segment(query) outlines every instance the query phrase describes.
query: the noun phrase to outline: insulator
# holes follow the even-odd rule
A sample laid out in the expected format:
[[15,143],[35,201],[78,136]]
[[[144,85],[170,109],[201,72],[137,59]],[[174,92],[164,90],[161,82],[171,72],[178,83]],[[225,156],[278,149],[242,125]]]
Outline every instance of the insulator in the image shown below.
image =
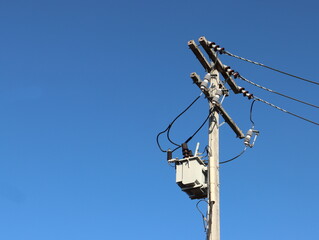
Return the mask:
[[241,93],[246,89],[243,87],[237,87],[239,88],[239,92]]
[[209,73],[207,73],[204,78],[205,80],[206,78],[209,82],[211,79],[211,74]]
[[229,69],[225,70],[230,74],[232,75],[232,74],[234,71],[235,70]]
[[182,153],[185,158],[189,157],[189,151],[187,143],[183,143],[182,146]]
[[205,79],[201,82],[200,88],[203,89],[207,88],[209,83],[209,81]]
[[167,151],[167,161],[171,159],[172,159],[172,152],[169,148]]
[[250,146],[251,136],[252,138],[253,133],[253,129],[249,129],[246,134],[244,141],[244,143],[246,146]]
[[208,88],[209,83],[211,79],[211,75],[208,73],[207,73],[204,78],[204,79],[201,83],[200,87],[201,89]]
[[189,157],[193,157],[194,156],[192,150],[189,150],[188,153]]
[[220,97],[221,96],[216,94],[213,98],[212,100],[215,102],[219,102]]
[[233,75],[235,79],[238,77],[239,77],[239,73],[238,72],[235,72],[231,74]]
[[245,95],[249,98],[247,99],[252,99],[253,98],[253,94],[249,93],[248,93]]
[[212,46],[217,44],[215,42],[209,42],[208,44],[210,48],[214,47]]
[[215,51],[219,50],[217,49],[221,47],[218,45],[212,45],[212,47]]
[[218,48],[217,51],[221,54],[223,54],[225,50],[224,48]]

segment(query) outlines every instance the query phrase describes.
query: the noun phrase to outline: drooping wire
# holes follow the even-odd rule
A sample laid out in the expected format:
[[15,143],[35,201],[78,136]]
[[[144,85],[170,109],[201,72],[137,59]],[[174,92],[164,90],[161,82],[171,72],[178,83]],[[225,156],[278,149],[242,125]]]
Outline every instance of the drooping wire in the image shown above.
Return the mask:
[[267,91],[284,97],[301,103],[315,108],[319,108],[319,106],[309,103],[306,102],[289,96],[278,92],[265,87],[255,83],[251,81],[240,75],[238,75],[238,78],[242,79],[244,81],[249,83],[250,84]]
[[200,94],[199,96],[194,99],[191,104],[186,107],[185,110],[184,110],[176,117],[174,119],[168,126],[164,131],[159,132],[156,138],[157,144],[159,148],[162,152],[168,152],[165,150],[163,150],[159,142],[159,139],[160,135],[165,134],[163,133],[168,132],[167,135],[168,140],[173,144],[179,147],[180,147],[180,145],[175,143],[170,139],[169,132],[175,121],[187,111],[201,96]]
[[[250,109],[250,120],[252,124],[252,127],[250,128],[254,129],[255,125],[255,123],[253,119],[253,109],[254,105],[257,100],[255,99],[254,99],[251,104]],[[244,154],[247,149],[247,146],[245,146],[243,150],[239,154],[234,157],[230,159],[225,161],[219,162],[219,164],[224,164],[232,161],[238,158]]]
[[255,121],[254,123],[252,116],[253,112],[253,108],[254,104],[256,101],[256,100],[255,98],[251,104],[250,111],[250,120],[252,124],[252,129],[254,129],[255,125]]
[[207,117],[197,130],[184,142],[187,143],[199,132],[206,123],[210,117],[213,113],[214,112],[214,108],[212,109],[211,109]]
[[300,80],[304,81],[317,85],[319,85],[319,82],[314,81],[301,77],[285,72],[269,66],[265,65],[265,64],[254,61],[238,56],[227,51],[223,50],[222,53],[235,58],[260,66],[277,72],[288,76],[296,78]]
[[198,205],[200,204],[198,203],[205,202],[208,204],[208,203],[207,201],[202,199],[203,200],[199,200],[196,205],[197,210],[198,210],[202,217],[204,229],[204,232],[208,231],[207,230],[207,224],[208,226],[207,219],[207,212],[205,217],[204,213],[200,210],[200,209]]
[[[184,142],[187,143],[199,132],[206,123],[214,111],[214,107],[209,113],[205,120],[204,121],[196,131]],[[171,151],[173,152],[179,149],[180,147],[181,149],[181,145],[179,146],[178,146],[174,149]]]
[[254,96],[254,99],[257,101],[259,101],[266,104],[283,112],[291,115],[301,119],[303,120],[319,126],[319,123],[313,121],[296,114],[295,114],[284,109],[273,104],[262,99],[258,97]]
[[230,159],[225,161],[219,162],[219,164],[224,164],[232,161],[238,158],[244,154],[247,149],[247,146],[244,146],[246,147],[242,150],[243,151],[234,157]]

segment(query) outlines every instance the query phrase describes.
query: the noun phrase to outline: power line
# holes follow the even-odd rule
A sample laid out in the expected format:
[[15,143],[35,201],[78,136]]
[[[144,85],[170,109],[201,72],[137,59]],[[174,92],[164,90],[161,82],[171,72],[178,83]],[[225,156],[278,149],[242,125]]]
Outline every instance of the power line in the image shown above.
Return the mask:
[[254,99],[261,102],[266,104],[283,112],[291,115],[301,119],[303,120],[319,126],[319,123],[313,121],[296,114],[295,114],[284,109],[275,105],[264,100],[258,97],[254,96]]
[[248,62],[253,64],[258,65],[263,67],[286,75],[292,77],[317,85],[319,85],[319,83],[308,79],[291,74],[277,69],[266,65],[265,64],[254,61],[238,56],[227,51],[221,48],[220,53],[225,54],[232,57]]
[[315,108],[319,108],[319,106],[303,101],[289,96],[278,92],[273,90],[260,85],[249,80],[240,75],[238,75],[238,78],[242,79],[244,81],[248,82],[250,84],[267,91],[281,96],[298,102]]

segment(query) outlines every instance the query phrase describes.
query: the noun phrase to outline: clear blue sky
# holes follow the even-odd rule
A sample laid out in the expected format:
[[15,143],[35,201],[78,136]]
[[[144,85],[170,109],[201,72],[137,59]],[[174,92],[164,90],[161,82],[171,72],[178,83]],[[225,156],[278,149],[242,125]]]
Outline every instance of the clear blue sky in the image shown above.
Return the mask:
[[[164,154],[156,147],[155,136],[160,131],[199,94],[198,88],[192,84],[189,74],[195,71],[203,77],[204,71],[187,46],[187,41],[202,36],[217,42],[231,52],[271,65],[294,74],[318,81],[317,64],[319,33],[318,1],[308,0],[298,2],[280,1],[167,1],[140,0],[134,1],[88,1],[76,0],[37,1],[9,0],[0,3],[0,114],[0,240],[61,240],[156,239],[192,240],[205,238],[201,217],[195,206],[197,201],[192,201],[176,186],[174,169],[167,165]],[[283,113],[260,103],[255,103],[254,120],[261,133],[255,147],[239,159],[221,168],[221,235],[223,240],[283,240],[318,239],[319,223],[318,127]],[[231,66],[247,78],[273,89],[318,105],[318,87],[223,56],[221,61]],[[172,128],[172,138],[179,142],[183,141],[201,124],[207,113],[207,104],[203,98]],[[318,122],[318,110],[284,99],[238,81],[257,95],[286,109]],[[228,112],[245,132],[250,127],[249,116],[250,102],[241,96],[232,95],[223,103]],[[227,125],[221,127],[221,160],[226,160],[242,151],[243,143],[235,137]],[[198,140],[205,147],[208,132],[204,129],[189,145],[192,149]]]

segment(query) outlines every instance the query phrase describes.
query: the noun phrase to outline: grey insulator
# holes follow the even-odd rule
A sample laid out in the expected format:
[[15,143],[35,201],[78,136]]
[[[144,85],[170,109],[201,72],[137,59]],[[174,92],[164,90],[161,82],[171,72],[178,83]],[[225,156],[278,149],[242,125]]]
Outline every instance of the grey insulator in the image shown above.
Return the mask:
[[209,83],[211,79],[211,75],[208,73],[207,73],[204,78],[204,79],[201,83],[201,89],[208,88]]
[[251,136],[252,138],[253,133],[253,129],[249,129],[246,134],[244,141],[244,143],[246,146],[250,146]]

